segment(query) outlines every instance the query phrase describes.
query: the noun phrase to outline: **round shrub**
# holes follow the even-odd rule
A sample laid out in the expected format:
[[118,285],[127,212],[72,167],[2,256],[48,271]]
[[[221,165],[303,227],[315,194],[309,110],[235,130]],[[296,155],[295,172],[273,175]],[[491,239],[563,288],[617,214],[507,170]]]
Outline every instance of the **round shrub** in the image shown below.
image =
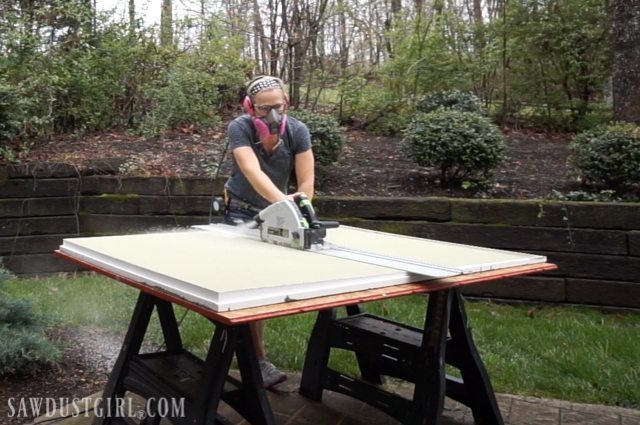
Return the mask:
[[506,150],[503,137],[498,128],[485,117],[477,113],[465,112],[449,109],[440,109],[430,113],[419,113],[412,120],[406,130],[402,143],[403,150],[409,157],[421,166],[438,168],[440,175],[440,183],[444,186],[468,180],[486,180],[490,175],[490,170],[503,162],[506,157]]
[[44,334],[42,320],[33,312],[31,304],[23,300],[15,298],[0,289],[0,342],[0,376],[19,373],[30,373],[38,370],[44,365],[54,363],[59,356],[59,352],[55,345],[48,340]]
[[433,92],[416,99],[416,110],[419,112],[429,113],[439,109],[451,109],[463,112],[471,112],[481,114],[483,113],[480,99],[472,93],[466,92],[462,92],[457,90]]
[[306,110],[298,109],[288,111],[289,115],[293,116],[307,125],[311,136],[312,146],[316,162],[323,165],[328,165],[334,163],[338,160],[345,141],[344,133],[337,121],[334,117],[315,113]]
[[570,146],[569,163],[578,169],[583,179],[591,182],[604,184],[610,188],[620,190],[629,185],[640,183],[640,126],[628,123],[616,123],[581,133],[575,136]]
[[53,364],[59,356],[59,350],[50,342],[46,338],[41,331],[33,329],[29,327],[12,327],[5,324],[0,324],[0,340],[3,342],[0,345],[0,376],[21,373],[32,373],[42,369],[43,365]]

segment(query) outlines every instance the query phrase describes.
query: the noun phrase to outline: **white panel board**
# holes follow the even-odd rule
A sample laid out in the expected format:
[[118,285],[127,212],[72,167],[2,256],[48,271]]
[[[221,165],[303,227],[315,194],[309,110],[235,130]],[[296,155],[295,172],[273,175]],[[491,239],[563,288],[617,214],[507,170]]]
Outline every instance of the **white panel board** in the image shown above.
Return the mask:
[[273,245],[227,232],[213,232],[193,230],[189,231],[147,234],[64,239],[60,248],[62,252],[128,278],[160,288],[216,311],[222,311],[373,288],[424,280],[424,277],[389,268],[327,256],[314,255],[307,251],[301,251]]
[[60,250],[69,255],[136,281],[160,288],[216,311],[223,311],[394,285],[442,277],[545,262],[546,258],[541,256],[403,236],[345,226],[328,230],[326,248],[319,250],[303,251],[261,242],[255,231],[220,225],[208,225],[194,230],[134,235],[64,239]]

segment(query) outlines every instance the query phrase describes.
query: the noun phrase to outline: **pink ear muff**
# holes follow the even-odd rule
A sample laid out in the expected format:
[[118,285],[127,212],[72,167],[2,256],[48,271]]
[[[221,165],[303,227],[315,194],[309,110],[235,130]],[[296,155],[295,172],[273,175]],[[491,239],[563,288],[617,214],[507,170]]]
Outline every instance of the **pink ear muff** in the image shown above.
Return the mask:
[[243,98],[242,106],[245,112],[246,113],[252,116],[254,115],[254,111],[253,104],[249,96],[245,96],[244,100]]

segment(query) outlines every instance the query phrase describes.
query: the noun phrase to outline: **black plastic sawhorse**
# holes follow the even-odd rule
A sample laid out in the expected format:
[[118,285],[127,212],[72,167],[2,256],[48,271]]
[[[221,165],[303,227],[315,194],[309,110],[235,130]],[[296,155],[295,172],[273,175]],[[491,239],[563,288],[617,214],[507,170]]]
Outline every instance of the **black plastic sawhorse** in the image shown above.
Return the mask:
[[[503,425],[503,421],[485,368],[474,344],[468,324],[463,300],[456,287],[429,293],[424,329],[420,329],[365,313],[360,305],[347,306],[347,316],[339,319],[335,308],[319,312],[308,346],[299,393],[313,400],[320,400],[325,389],[348,395],[376,407],[406,425],[437,425],[442,415],[445,395],[471,408],[475,422],[479,425]],[[344,349],[355,353],[361,373],[361,378],[352,377],[331,369],[328,364],[331,349]],[[412,400],[379,388],[383,376],[390,376],[414,383],[414,390]],[[446,375],[445,363],[459,369],[461,378]]]
[[[220,401],[224,401],[251,423],[255,425],[275,425],[274,418],[266,396],[248,324],[228,325],[218,323],[210,319],[216,327],[205,360],[201,359],[184,349],[172,304],[145,292],[140,293],[123,345],[102,396],[101,415],[97,415],[93,424],[132,424],[131,412],[119,408],[127,390],[136,394],[147,400],[168,400],[178,404],[183,403],[184,409],[166,409],[166,418],[176,425],[223,424],[228,422],[217,413]],[[163,352],[140,354],[141,348],[154,307],[158,314],[166,348]],[[160,424],[160,411],[153,412],[154,406],[148,405],[145,410],[149,415],[140,423],[149,424]],[[235,354],[241,376],[241,382],[228,376],[229,368]]]

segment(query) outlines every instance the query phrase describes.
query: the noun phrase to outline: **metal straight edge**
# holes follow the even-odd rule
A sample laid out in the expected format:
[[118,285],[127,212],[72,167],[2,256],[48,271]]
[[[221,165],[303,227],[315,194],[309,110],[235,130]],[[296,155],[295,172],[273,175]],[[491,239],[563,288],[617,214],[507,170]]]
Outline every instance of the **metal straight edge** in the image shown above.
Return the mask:
[[371,264],[404,271],[430,278],[441,278],[454,276],[462,274],[462,270],[429,264],[415,262],[410,260],[387,256],[343,248],[338,246],[331,246],[324,249],[312,250],[310,252]]
[[[430,264],[394,257],[381,255],[368,252],[355,250],[342,247],[332,244],[326,243],[323,245],[314,247],[309,250],[304,250],[307,252],[331,256],[364,263],[381,266],[420,275],[429,278],[438,278],[449,277],[463,274],[463,270]],[[210,231],[226,233],[246,237],[260,241],[259,234],[256,229],[243,228],[242,226],[234,226],[222,224],[212,224],[208,225],[196,225],[191,227],[196,229]]]

